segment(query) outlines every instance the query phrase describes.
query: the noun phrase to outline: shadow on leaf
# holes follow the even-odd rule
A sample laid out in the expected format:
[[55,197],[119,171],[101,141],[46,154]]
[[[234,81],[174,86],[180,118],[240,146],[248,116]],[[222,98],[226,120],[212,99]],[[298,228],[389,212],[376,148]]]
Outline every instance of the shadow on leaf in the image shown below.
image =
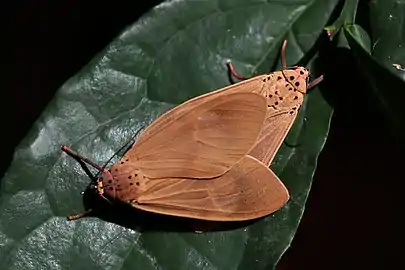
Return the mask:
[[83,203],[86,210],[91,209],[93,210],[87,216],[97,217],[105,221],[114,223],[140,232],[151,231],[176,232],[208,232],[232,230],[248,226],[257,221],[259,219],[248,221],[239,222],[231,221],[209,221],[187,218],[171,216],[167,215],[157,214],[136,209],[128,204],[121,202],[115,201],[111,203],[99,196],[92,185],[87,188],[83,195]]

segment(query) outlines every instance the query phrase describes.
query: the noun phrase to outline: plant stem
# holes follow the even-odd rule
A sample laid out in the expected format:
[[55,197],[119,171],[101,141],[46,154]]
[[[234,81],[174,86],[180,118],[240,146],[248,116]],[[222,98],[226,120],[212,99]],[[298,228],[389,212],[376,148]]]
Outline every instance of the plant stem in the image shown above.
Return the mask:
[[337,20],[331,25],[327,26],[324,28],[327,32],[330,39],[332,40],[334,36],[338,33],[343,26],[344,25],[350,24],[354,24],[356,16],[357,10],[357,8],[359,0],[346,0],[343,7],[341,12]]

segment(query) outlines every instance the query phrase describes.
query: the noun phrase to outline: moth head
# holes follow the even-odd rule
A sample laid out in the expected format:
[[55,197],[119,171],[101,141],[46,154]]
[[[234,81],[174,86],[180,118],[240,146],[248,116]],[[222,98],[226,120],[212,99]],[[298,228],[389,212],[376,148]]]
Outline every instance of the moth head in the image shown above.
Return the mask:
[[106,184],[108,183],[112,183],[113,179],[113,177],[110,171],[109,170],[105,170],[102,172],[102,176],[101,176],[97,178],[97,182],[94,188],[95,188],[97,193],[101,196],[103,196],[105,192],[104,192]]
[[307,90],[308,83],[309,77],[310,76],[309,72],[306,68],[298,66],[296,66],[282,71],[287,82],[289,82],[294,88],[295,89],[303,94],[305,94]]

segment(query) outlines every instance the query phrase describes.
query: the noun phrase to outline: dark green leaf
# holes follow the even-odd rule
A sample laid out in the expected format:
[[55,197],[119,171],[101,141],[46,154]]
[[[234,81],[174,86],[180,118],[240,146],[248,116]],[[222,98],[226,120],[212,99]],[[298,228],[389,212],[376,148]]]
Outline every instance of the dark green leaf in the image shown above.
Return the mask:
[[163,112],[190,97],[229,85],[224,61],[231,59],[240,73],[247,75],[267,71],[279,62],[278,55],[283,38],[290,40],[287,50],[288,63],[293,64],[303,58],[316,41],[337,1],[314,0],[265,2],[261,0],[179,1],[164,2],[127,29],[97,57],[81,71],[63,85],[16,151],[12,164],[2,181],[0,209],[0,269],[251,269],[272,269],[292,241],[302,215],[316,165],[317,157],[327,137],[331,111],[318,90],[311,91],[303,106],[298,119],[287,139],[289,144],[298,144],[294,147],[283,146],[272,167],[286,184],[291,194],[291,200],[282,210],[248,227],[225,231],[200,234],[164,229],[171,226],[169,222],[149,222],[151,226],[160,226],[164,232],[134,225],[148,220],[148,216],[120,215],[130,221],[125,224],[108,222],[98,218],[87,218],[69,223],[64,216],[84,210],[81,191],[85,190],[90,180],[77,162],[60,151],[60,146],[66,144],[101,165],[140,128],[147,125]]
[[362,48],[365,52],[370,53],[371,53],[371,43],[370,38],[367,33],[363,28],[358,25],[354,24],[350,25],[347,25],[345,29],[347,30],[356,41]]
[[371,28],[373,39],[373,50],[372,54],[383,66],[403,80],[405,80],[405,72],[394,68],[393,64],[399,64],[405,67],[405,2],[401,0],[379,0],[371,2],[370,7]]
[[405,26],[405,2],[396,0],[380,1],[371,1],[370,8],[371,33],[370,38],[367,34],[359,25],[346,25],[345,29],[345,33],[350,45],[358,60],[360,70],[365,76],[369,82],[371,93],[379,107],[390,122],[390,126],[395,136],[404,138],[405,124],[405,114],[402,108],[402,102],[405,98],[405,69],[402,68],[405,66],[405,33],[403,30]]
[[[338,32],[339,34],[341,29],[344,25],[349,25],[354,23],[359,3],[359,0],[345,0],[343,6],[343,7],[338,18],[330,25],[329,25],[324,28],[327,32],[330,39],[332,40]],[[342,44],[340,45],[344,45],[341,47],[346,47],[346,42],[342,42],[343,40],[339,40]],[[339,39],[340,39],[344,36],[339,36]]]

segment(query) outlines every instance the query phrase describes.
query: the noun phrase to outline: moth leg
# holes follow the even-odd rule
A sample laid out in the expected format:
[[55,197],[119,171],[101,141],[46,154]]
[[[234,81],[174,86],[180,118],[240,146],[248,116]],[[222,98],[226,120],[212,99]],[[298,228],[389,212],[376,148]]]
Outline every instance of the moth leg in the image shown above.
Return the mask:
[[90,209],[86,211],[75,215],[71,215],[67,216],[67,220],[70,221],[75,220],[88,216],[88,214],[89,214],[94,210]]
[[[112,177],[111,173],[103,167],[101,167],[89,159],[75,152],[68,147],[68,146],[64,145],[61,149],[69,155],[76,159],[84,162],[90,165],[104,174],[108,177]],[[75,215],[71,215],[66,218],[70,221],[75,220],[85,217],[93,211],[94,210],[90,209],[86,211]],[[99,195],[107,201],[111,203],[103,194],[104,192],[102,184],[103,183],[99,180],[98,179],[96,188]]]
[[[284,40],[283,43],[281,50],[281,60],[283,69],[285,69],[287,68],[287,64],[285,54],[285,52],[287,44],[287,40]],[[322,81],[323,81],[324,77],[325,76],[321,75],[319,77],[314,80],[310,83],[308,84],[307,89],[308,90],[314,87]]]
[[247,79],[247,78],[241,75],[236,72],[234,67],[231,62],[231,60],[228,60],[227,62],[227,66],[229,69],[229,70],[233,76],[241,80],[243,80]]
[[287,68],[287,64],[285,54],[285,52],[287,44],[287,40],[284,40],[282,45],[281,52],[281,56],[282,68],[285,69]]
[[322,81],[323,81],[324,77],[324,75],[321,75],[308,84],[307,88],[308,90],[314,87]]

